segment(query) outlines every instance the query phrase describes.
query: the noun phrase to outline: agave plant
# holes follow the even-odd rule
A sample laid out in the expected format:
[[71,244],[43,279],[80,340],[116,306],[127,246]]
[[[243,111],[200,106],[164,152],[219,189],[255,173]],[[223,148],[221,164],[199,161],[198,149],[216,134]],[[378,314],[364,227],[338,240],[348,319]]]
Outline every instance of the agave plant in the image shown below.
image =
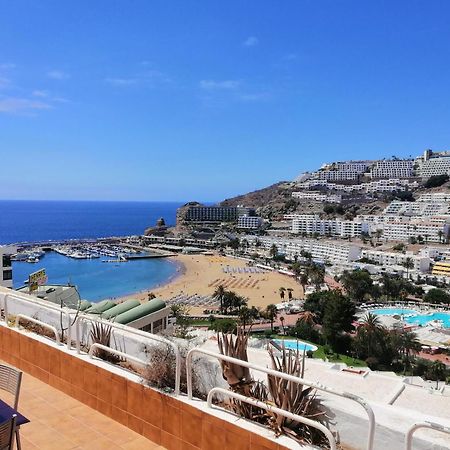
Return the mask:
[[[267,390],[263,383],[255,381],[251,376],[250,370],[235,363],[221,360],[222,375],[229,385],[231,391],[263,401],[267,401]],[[237,336],[230,333],[221,333],[218,337],[218,344],[220,353],[224,355],[239,359],[243,361],[248,361],[247,349],[249,333],[245,331],[241,326],[237,330]],[[265,415],[265,411],[259,408],[240,402],[239,400],[231,399],[228,405],[235,413],[249,419],[261,421]]]
[[[326,420],[325,412],[320,409],[320,404],[315,394],[315,390],[298,382],[291,381],[279,378],[272,375],[268,375],[268,389],[270,397],[274,405],[279,408],[301,416],[315,420],[322,421]],[[273,412],[269,412],[269,425],[274,430],[277,435],[283,434],[287,434],[297,440],[319,445],[324,449],[327,445],[327,441],[322,434],[315,429],[298,423],[292,420]],[[281,356],[276,356],[272,348],[268,349],[272,364],[273,369],[280,372],[302,378],[304,373],[305,351],[302,356],[299,351],[295,351],[291,350],[287,351],[283,344]]]
[[[93,322],[90,334],[91,339],[92,343],[98,343],[108,347],[112,346],[111,345],[112,331],[112,327],[106,323],[100,322]],[[122,359],[118,356],[100,349],[96,349],[95,354],[98,358],[106,360],[115,363],[119,363]]]

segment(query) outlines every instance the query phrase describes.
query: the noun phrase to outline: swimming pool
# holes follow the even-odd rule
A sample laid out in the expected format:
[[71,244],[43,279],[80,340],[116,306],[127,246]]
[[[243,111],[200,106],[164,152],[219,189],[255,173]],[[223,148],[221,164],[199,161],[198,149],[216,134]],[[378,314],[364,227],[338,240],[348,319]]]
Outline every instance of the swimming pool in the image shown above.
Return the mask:
[[398,316],[405,315],[411,315],[411,314],[415,315],[419,313],[415,310],[410,309],[394,308],[382,308],[380,309],[376,309],[368,311],[376,315],[385,315],[389,316],[400,315]]
[[281,348],[283,344],[283,342],[286,349],[298,350],[303,352],[303,350],[310,351],[316,351],[318,347],[312,344],[306,343],[302,341],[295,340],[281,339],[275,339],[274,342],[280,346]]
[[446,328],[450,328],[450,313],[439,313],[439,312],[427,314],[422,314],[418,311],[410,309],[392,308],[382,308],[368,311],[376,315],[392,316],[396,315],[401,316],[407,316],[402,319],[406,322],[411,325],[417,325],[426,326],[430,322],[438,320],[438,321],[442,321],[443,326]]
[[404,318],[406,323],[410,324],[426,326],[429,322],[437,320],[442,321],[444,327],[450,328],[450,313],[433,313],[431,314],[418,314],[414,316]]

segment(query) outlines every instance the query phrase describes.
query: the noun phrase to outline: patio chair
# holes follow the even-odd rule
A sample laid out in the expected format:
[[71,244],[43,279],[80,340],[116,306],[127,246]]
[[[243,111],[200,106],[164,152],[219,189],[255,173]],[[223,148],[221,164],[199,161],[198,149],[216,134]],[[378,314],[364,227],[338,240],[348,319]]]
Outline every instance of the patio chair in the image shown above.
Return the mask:
[[12,450],[14,446],[14,435],[16,431],[16,415],[13,415],[13,417],[0,424],[0,450]]
[[[17,412],[18,406],[20,391],[22,376],[22,371],[10,366],[4,364],[0,364],[0,389],[8,392],[14,396],[14,402],[13,407]],[[17,447],[19,450],[21,449],[19,432],[19,427],[15,427],[15,431],[17,443]],[[0,450],[4,449],[0,446]]]

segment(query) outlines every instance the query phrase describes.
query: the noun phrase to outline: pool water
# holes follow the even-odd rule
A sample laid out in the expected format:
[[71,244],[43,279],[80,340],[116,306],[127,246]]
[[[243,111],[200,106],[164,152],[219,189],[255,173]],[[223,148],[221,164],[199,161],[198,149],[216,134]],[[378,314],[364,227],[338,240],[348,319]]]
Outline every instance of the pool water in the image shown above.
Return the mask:
[[302,351],[306,350],[307,351],[316,351],[318,347],[312,344],[306,343],[301,341],[284,339],[277,339],[273,341],[281,347],[283,346],[283,342],[286,349],[297,350]]
[[444,327],[450,328],[450,313],[432,313],[434,314],[422,315],[419,314],[414,316],[405,318],[405,322],[416,325],[420,325],[425,326],[431,321],[439,320],[442,321]]
[[387,315],[392,316],[396,315],[401,316],[408,316],[404,317],[404,321],[409,324],[413,325],[417,325],[426,326],[430,322],[437,320],[442,321],[442,323],[445,328],[450,328],[450,313],[440,313],[438,312],[430,314],[420,314],[418,311],[410,309],[392,308],[384,308],[380,309],[371,310],[370,312],[377,315]]
[[375,309],[368,312],[370,312],[377,315],[387,315],[391,316],[396,315],[402,316],[400,315],[408,315],[413,314],[415,315],[419,313],[415,310],[410,309],[394,308],[383,308],[381,309]]

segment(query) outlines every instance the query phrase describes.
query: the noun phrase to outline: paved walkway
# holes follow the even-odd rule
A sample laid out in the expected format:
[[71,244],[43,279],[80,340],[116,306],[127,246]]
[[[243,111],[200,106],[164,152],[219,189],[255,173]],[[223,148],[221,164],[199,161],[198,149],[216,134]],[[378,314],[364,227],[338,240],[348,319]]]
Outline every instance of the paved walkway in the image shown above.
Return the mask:
[[[21,427],[20,433],[23,450],[66,450],[70,449],[85,450],[141,450],[164,450],[162,446],[157,445],[140,435],[89,407],[33,377],[24,372],[19,403],[19,411],[32,421]],[[10,397],[1,390],[0,395],[3,400],[12,405]]]

